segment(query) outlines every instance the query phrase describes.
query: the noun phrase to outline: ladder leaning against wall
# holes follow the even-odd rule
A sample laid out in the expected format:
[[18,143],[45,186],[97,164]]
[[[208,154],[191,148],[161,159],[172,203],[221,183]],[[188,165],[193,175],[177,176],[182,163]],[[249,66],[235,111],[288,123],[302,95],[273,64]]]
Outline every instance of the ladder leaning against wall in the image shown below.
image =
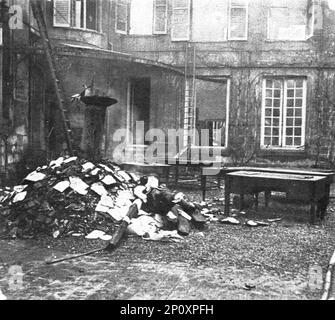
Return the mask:
[[196,92],[195,88],[196,82],[195,83],[196,77],[196,50],[194,45],[186,44],[185,55],[185,94],[184,117],[184,122],[183,126],[184,130],[184,147],[189,150],[194,142],[194,136],[190,136],[190,132],[195,129],[196,119]]
[[57,65],[53,48],[52,47],[48,33],[47,27],[42,7],[42,0],[30,0],[32,11],[37,23],[41,38],[44,52],[46,57],[50,75],[52,84],[55,92],[56,99],[57,99],[56,103],[61,115],[65,138],[69,154],[72,155],[73,153],[73,144],[72,131],[70,125],[70,121],[68,117],[67,103],[67,99],[65,95],[64,91],[62,87],[61,79],[57,70]]

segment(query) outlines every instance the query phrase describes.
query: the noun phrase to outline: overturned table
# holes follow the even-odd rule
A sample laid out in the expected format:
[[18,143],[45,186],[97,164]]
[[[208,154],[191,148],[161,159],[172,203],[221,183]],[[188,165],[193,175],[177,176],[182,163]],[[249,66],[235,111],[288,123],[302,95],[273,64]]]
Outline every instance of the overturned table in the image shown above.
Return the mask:
[[329,182],[326,176],[313,175],[311,171],[308,175],[289,173],[268,172],[256,171],[239,171],[235,172],[227,173],[225,179],[225,213],[229,215],[230,209],[230,193],[240,194],[242,199],[245,194],[254,194],[256,197],[256,211],[258,208],[258,194],[264,191],[266,207],[272,191],[285,192],[288,199],[304,201],[310,204],[311,208],[310,210],[311,222],[314,223],[316,216],[316,211],[321,212],[321,216],[323,217],[326,211],[329,200]]

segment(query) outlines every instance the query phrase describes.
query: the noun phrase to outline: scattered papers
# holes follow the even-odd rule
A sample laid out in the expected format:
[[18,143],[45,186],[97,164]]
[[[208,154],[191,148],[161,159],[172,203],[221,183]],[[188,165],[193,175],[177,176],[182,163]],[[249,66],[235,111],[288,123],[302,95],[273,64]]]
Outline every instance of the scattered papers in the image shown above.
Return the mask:
[[112,238],[112,236],[108,235],[104,232],[99,230],[96,230],[92,232],[85,237],[86,239],[93,240],[100,239],[104,241],[110,241]]
[[162,231],[151,233],[146,233],[143,237],[144,240],[156,241],[171,240],[169,239],[176,241],[184,240],[184,238],[178,234],[177,230],[171,231],[166,231],[160,230]]
[[68,163],[76,161],[78,158],[79,157],[71,157],[69,158],[64,160],[63,163],[67,164]]
[[118,171],[117,174],[123,178],[126,182],[128,182],[132,179],[131,178],[126,172],[122,171]]
[[102,181],[105,185],[110,186],[108,185],[116,184],[117,182],[114,178],[113,176],[109,175],[108,175],[104,177]]
[[95,211],[100,212],[102,212],[107,213],[110,209],[114,207],[115,205],[113,198],[107,195],[102,195],[100,201],[98,204],[95,210]]
[[139,236],[143,236],[147,233],[156,233],[159,229],[159,223],[153,218],[149,216],[140,216],[139,218],[133,219],[132,218],[131,222],[127,228],[127,232],[130,234]]
[[129,210],[129,207],[127,206],[123,206],[125,207],[116,207],[108,210],[107,212],[115,221],[119,222],[123,220],[126,216]]
[[62,193],[68,188],[70,187],[70,182],[68,181],[63,181],[61,182],[60,182],[53,187],[56,190]]
[[87,171],[92,170],[96,167],[95,166],[93,163],[89,162],[88,162],[82,165],[82,172],[86,172]]
[[43,180],[46,176],[45,174],[38,172],[35,171],[31,173],[25,178],[25,180],[33,182],[37,182]]
[[237,225],[241,224],[239,223],[241,222],[236,219],[231,217],[227,218],[224,219],[220,220],[219,221],[219,222],[225,224]]
[[71,177],[69,178],[70,182],[70,187],[76,192],[82,195],[86,195],[88,193],[87,188],[88,190],[89,186],[79,178],[77,177]]
[[269,223],[262,222],[260,221],[256,221],[250,220],[246,222],[246,225],[250,227],[257,227],[264,226],[262,227],[266,226],[269,226]]
[[18,185],[20,186],[16,186],[12,189],[16,192],[19,193],[24,191],[28,186],[29,185]]
[[108,172],[113,173],[113,170],[111,169],[107,166],[103,164],[99,164],[100,168],[101,167]]
[[94,176],[98,174],[101,170],[102,169],[96,168],[94,169],[89,173],[93,176]]
[[51,167],[53,169],[60,167],[64,162],[65,159],[62,157],[61,157],[56,160],[51,161],[49,165],[49,167]]
[[21,193],[16,194],[13,200],[13,203],[21,202],[22,201],[26,198],[27,194],[27,192],[25,191],[23,192],[19,192]]
[[95,183],[91,186],[91,190],[92,190],[96,193],[101,196],[109,194],[108,193],[108,192],[105,188],[101,183]]

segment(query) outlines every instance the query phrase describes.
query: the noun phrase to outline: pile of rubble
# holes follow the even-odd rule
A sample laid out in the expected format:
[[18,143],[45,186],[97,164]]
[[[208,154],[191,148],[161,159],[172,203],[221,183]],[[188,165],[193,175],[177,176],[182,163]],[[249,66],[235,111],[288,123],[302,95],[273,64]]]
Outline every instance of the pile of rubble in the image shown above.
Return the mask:
[[192,226],[202,228],[207,220],[201,213],[201,207],[187,201],[181,193],[174,193],[160,185],[157,178],[141,176],[134,173],[121,170],[120,167],[108,160],[102,160],[98,163],[93,163],[77,157],[62,157],[45,166],[38,168],[24,179],[21,184],[12,189],[6,188],[0,191],[0,214],[5,220],[5,227],[4,234],[11,238],[33,238],[40,234],[51,235],[55,238],[67,236],[83,236],[87,238],[109,240],[115,229],[125,218],[129,209],[134,203],[138,203],[139,211],[138,216],[132,220],[128,227],[128,232],[154,241],[166,237],[178,238],[189,234]]

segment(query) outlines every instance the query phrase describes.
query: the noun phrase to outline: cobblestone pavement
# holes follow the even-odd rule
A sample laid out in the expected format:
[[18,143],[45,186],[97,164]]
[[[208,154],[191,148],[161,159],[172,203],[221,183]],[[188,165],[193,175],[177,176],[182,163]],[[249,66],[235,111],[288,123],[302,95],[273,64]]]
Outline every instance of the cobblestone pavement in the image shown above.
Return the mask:
[[[142,300],[176,300],[183,299],[190,300],[263,299],[281,299],[300,300],[307,299],[305,292],[307,280],[302,277],[281,276],[250,268],[240,270],[231,266],[217,265],[213,267],[194,267],[181,263],[155,263],[148,261],[113,261],[113,257],[104,255],[92,256],[48,266],[43,261],[51,256],[48,250],[28,245],[24,242],[15,241],[11,242],[0,241],[0,288],[7,298],[15,300],[20,299],[83,299]],[[22,287],[15,286],[11,288],[10,281],[11,277],[9,269],[13,263],[22,264],[23,278]],[[52,252],[53,255],[61,256],[62,252]]]

